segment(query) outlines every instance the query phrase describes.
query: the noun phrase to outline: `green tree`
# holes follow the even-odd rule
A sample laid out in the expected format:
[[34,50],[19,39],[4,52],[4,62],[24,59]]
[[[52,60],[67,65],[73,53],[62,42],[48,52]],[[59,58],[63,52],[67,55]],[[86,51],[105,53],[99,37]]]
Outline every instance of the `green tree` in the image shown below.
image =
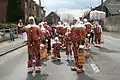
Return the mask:
[[42,19],[38,17],[34,17],[35,19],[36,24],[38,24],[42,22]]
[[24,17],[24,11],[21,6],[21,0],[8,0],[7,11],[7,17],[6,18],[7,22],[18,22],[19,19],[23,19]]
[[86,11],[85,9],[84,16],[85,17],[89,18],[89,14],[91,10],[92,9],[87,9]]

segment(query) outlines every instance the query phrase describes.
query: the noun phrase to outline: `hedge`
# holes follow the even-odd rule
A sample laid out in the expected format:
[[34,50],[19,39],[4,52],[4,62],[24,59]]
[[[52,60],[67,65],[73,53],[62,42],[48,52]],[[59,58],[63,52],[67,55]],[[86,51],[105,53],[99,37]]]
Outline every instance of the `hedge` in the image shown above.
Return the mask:
[[0,23],[0,29],[7,28],[17,28],[17,24],[12,24],[14,23],[8,24],[6,24]]

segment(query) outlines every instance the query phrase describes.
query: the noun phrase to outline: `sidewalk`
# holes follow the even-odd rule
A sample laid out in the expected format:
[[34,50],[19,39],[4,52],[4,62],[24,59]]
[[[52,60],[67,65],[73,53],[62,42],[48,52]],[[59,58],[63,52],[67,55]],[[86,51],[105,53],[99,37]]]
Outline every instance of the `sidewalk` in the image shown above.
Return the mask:
[[10,52],[19,48],[26,45],[23,43],[25,41],[21,38],[18,38],[16,39],[14,40],[16,41],[7,41],[0,43],[0,56],[4,55]]

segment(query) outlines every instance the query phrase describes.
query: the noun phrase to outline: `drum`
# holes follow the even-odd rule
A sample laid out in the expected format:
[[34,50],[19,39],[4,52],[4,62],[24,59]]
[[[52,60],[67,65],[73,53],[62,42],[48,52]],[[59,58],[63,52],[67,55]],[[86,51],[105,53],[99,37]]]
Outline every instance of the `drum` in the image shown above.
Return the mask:
[[48,55],[47,54],[45,51],[40,51],[40,56],[42,60],[46,60]]

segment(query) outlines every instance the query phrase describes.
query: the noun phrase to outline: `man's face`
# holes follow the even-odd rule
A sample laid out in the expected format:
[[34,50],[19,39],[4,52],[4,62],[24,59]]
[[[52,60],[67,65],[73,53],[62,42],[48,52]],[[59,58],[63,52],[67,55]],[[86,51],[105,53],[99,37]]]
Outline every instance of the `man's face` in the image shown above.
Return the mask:
[[22,21],[23,20],[18,21],[21,23]]
[[42,26],[43,25],[39,25],[40,29]]
[[45,26],[47,26],[47,23],[42,24]]
[[30,19],[29,22],[29,24],[33,24],[34,23],[33,19]]

